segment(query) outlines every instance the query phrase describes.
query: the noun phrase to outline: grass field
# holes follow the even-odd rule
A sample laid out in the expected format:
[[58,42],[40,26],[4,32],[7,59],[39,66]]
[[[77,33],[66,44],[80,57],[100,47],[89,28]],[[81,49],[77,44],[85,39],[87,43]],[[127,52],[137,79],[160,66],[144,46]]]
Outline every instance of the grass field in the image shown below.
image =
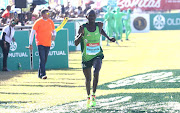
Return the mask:
[[[103,41],[103,47],[105,58],[104,58],[99,80],[99,86],[96,93],[97,99],[97,107],[89,109],[86,109],[85,102],[86,97],[85,82],[81,67],[81,55],[80,51],[74,52],[70,52],[69,57],[69,69],[49,70],[47,72],[48,80],[42,80],[37,78],[37,70],[33,71],[24,71],[0,72],[0,113],[19,113],[23,112],[34,113],[47,113],[54,112],[52,113],[65,112],[96,112],[101,113],[108,112],[126,112],[130,113],[147,112],[169,112],[176,113],[180,112],[180,43],[179,30],[175,31],[152,31],[149,33],[140,33],[138,34],[134,33],[130,35],[130,41],[120,42],[120,47],[114,43],[110,43],[111,46],[105,46],[107,42]],[[124,38],[125,34],[123,34]]]

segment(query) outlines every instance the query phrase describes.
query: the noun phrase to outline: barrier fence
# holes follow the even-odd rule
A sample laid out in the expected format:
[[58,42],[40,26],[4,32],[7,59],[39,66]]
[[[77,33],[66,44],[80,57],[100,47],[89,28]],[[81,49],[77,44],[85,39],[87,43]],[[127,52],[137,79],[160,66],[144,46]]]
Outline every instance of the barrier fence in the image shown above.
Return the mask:
[[[29,45],[29,31],[16,31],[14,36],[16,41],[13,44],[13,41],[10,45],[10,49],[7,62],[8,69],[13,70],[17,70],[20,69],[18,68],[20,62],[21,66],[20,68],[23,70],[29,70],[30,68],[30,59],[29,50],[24,47]],[[0,70],[2,70],[3,55],[2,50],[1,48],[0,50]]]
[[[15,31],[15,36],[14,36],[16,41],[15,42],[10,44],[10,51],[8,57],[7,63],[8,69],[13,70],[30,70],[31,68],[31,64],[30,53],[29,49],[25,48],[25,47],[29,45],[29,30],[27,31],[24,30],[20,31]],[[51,50],[50,50],[46,66],[46,69],[55,69],[64,68],[68,68],[68,57],[69,53],[68,48],[68,37],[69,39],[68,29],[62,29],[57,33],[56,40],[53,42],[52,43]],[[33,66],[32,68],[34,69],[38,69],[39,60],[39,56],[37,50],[37,48],[35,44],[35,40],[34,39],[33,46],[33,58],[32,62]],[[1,48],[0,50],[0,70],[2,70],[2,65],[3,59],[2,61],[3,56]],[[19,67],[20,66],[22,67]]]

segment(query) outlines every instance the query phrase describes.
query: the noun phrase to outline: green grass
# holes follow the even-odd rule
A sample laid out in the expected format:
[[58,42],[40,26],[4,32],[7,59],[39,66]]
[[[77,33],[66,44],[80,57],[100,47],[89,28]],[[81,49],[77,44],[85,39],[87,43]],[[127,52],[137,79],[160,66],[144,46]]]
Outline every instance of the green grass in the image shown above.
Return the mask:
[[[103,63],[99,79],[99,86],[96,93],[97,99],[97,107],[90,109],[85,108],[86,91],[85,88],[85,79],[81,67],[81,55],[80,51],[74,52],[70,52],[69,59],[69,69],[47,70],[48,80],[42,80],[37,78],[37,70],[31,71],[0,72],[0,111],[4,113],[21,112],[43,112],[47,111],[62,112],[112,112],[127,112],[131,113],[138,112],[179,112],[180,100],[179,101],[180,89],[178,86],[180,86],[179,78],[180,72],[180,54],[179,50],[180,46],[179,30],[175,31],[151,31],[150,33],[130,34],[130,41],[120,42],[120,46],[118,46],[114,43],[110,43],[111,46],[107,47],[105,41],[103,41],[103,47],[105,58],[103,59]],[[109,88],[108,85],[120,80],[131,80],[136,79],[131,77],[137,77],[140,75],[145,76],[149,73],[160,73],[163,72],[172,72],[172,74],[167,77],[166,82],[162,82],[162,77],[160,83],[155,80],[147,82],[140,81],[135,84],[126,85],[114,88]],[[175,78],[175,82],[167,82],[167,80],[171,80]]]

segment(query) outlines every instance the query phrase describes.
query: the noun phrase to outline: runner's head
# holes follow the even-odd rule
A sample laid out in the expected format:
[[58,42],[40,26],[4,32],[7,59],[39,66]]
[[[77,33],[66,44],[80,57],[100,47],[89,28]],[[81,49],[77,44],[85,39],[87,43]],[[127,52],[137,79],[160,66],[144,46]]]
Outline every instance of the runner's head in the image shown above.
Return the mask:
[[47,9],[42,9],[41,11],[41,15],[43,18],[44,19],[48,19],[49,17],[49,10]]
[[86,14],[86,17],[90,23],[95,23],[96,17],[96,13],[93,9],[89,9]]

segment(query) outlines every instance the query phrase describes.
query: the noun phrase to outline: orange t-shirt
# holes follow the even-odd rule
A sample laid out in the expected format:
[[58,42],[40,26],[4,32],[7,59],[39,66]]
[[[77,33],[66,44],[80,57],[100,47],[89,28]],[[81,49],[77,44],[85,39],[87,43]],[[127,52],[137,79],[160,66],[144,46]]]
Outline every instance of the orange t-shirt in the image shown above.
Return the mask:
[[10,12],[7,10],[5,10],[1,17],[6,18],[10,17]]
[[36,30],[36,35],[35,37],[36,41],[36,45],[41,45],[50,47],[51,45],[51,40],[52,32],[55,28],[53,21],[50,19],[44,20],[42,18],[38,19],[35,23],[34,22],[33,29]]

